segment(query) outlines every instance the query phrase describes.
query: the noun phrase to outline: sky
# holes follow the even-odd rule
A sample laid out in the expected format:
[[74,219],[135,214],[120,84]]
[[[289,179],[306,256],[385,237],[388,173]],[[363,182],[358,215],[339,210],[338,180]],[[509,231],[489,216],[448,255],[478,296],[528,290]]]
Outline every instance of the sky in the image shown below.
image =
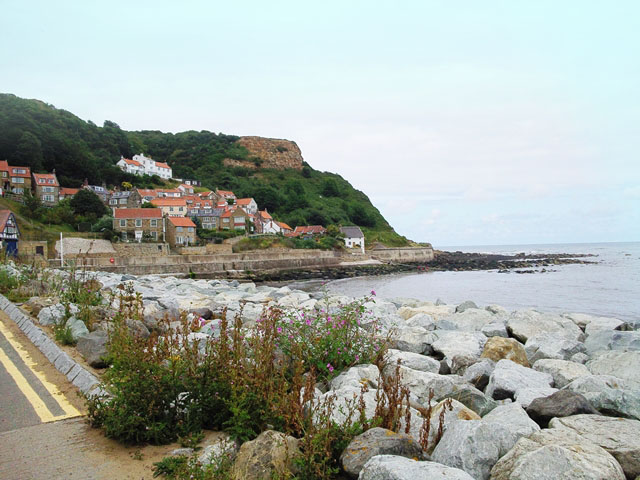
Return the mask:
[[0,1],[0,92],[39,99],[98,124],[111,119],[127,130],[206,130],[237,135],[255,135],[293,140],[300,146],[305,160],[315,169],[338,173],[367,195],[400,235],[436,246],[627,241],[640,241],[640,1],[553,0],[453,1],[196,1]]

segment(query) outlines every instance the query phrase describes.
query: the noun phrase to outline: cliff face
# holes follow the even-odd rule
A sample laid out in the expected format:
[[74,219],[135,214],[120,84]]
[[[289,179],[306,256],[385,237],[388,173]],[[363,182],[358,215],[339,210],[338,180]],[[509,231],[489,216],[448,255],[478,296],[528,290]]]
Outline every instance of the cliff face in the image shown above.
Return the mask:
[[[262,137],[246,136],[240,138],[237,143],[246,148],[249,152],[251,157],[257,157],[262,161],[261,168],[282,169],[290,168],[298,170],[301,170],[303,166],[303,158],[300,150],[296,143],[288,140],[264,138]],[[241,166],[249,168],[256,168],[255,162],[242,162],[237,160],[225,159],[224,164],[228,166]]]

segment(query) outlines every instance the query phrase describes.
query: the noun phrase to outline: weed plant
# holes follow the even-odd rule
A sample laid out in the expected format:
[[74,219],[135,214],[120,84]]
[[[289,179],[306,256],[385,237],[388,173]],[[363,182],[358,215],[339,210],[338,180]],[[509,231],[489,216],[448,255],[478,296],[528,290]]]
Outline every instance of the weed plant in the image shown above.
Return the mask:
[[[354,436],[374,426],[382,426],[397,431],[401,417],[408,415],[408,391],[397,379],[380,377],[375,418],[366,418],[364,397],[368,387],[363,386],[359,397],[355,396],[345,405],[347,421],[339,424],[332,420],[336,402],[334,396],[315,397],[316,382],[326,381],[354,364],[377,362],[382,369],[386,343],[376,335],[376,328],[366,331],[360,328],[367,315],[365,305],[369,298],[339,307],[327,305],[315,312],[286,313],[278,309],[265,310],[254,328],[242,328],[241,313],[229,320],[225,312],[219,320],[219,334],[201,340],[197,333],[201,326],[199,319],[190,322],[185,315],[178,322],[162,321],[159,330],[146,339],[134,336],[127,327],[127,321],[142,319],[142,299],[130,286],[122,286],[118,293],[118,310],[109,333],[109,351],[112,367],[105,372],[103,386],[109,395],[87,399],[90,424],[104,429],[106,435],[126,443],[168,443],[180,437],[182,443],[197,445],[202,429],[223,430],[240,442],[251,440],[267,429],[274,429],[301,439],[301,454],[294,459],[297,479],[331,479],[340,472],[339,456]],[[216,465],[200,465],[195,457],[179,459],[166,459],[156,465],[156,474],[174,478],[226,478],[230,467],[219,458]]]

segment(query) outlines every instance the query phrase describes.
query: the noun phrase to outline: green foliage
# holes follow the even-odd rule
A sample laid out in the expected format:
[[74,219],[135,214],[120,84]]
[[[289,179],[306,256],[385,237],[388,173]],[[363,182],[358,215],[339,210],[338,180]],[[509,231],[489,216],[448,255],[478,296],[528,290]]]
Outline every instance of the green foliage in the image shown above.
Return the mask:
[[[9,94],[0,94],[0,156],[17,165],[27,161],[36,166],[41,159],[37,149],[40,142],[42,169],[48,171],[55,169],[62,186],[78,187],[86,177],[93,184],[121,185],[125,181],[136,187],[151,188],[164,183],[160,178],[127,174],[115,165],[121,156],[129,157],[141,152],[168,163],[177,177],[197,178],[209,189],[221,188],[233,190],[239,197],[254,197],[261,208],[267,208],[274,217],[293,226],[315,224],[355,224],[377,232],[385,232],[385,238],[397,244],[407,244],[406,240],[395,233],[364,193],[354,189],[348,182],[338,175],[315,171],[305,162],[301,171],[292,169],[282,170],[224,166],[224,159],[231,159],[260,166],[259,159],[252,158],[246,149],[236,143],[238,137],[204,131],[188,131],[175,134],[156,131],[125,132],[115,122],[105,121],[102,128],[82,120],[70,113],[39,101],[22,99]],[[94,212],[93,220],[104,213]]]
[[196,453],[190,457],[184,456],[177,456],[165,457],[162,461],[154,463],[154,478],[162,475],[169,480],[230,480],[230,471],[233,464],[232,456],[228,454],[213,458],[211,463],[207,465],[203,465],[198,460]]
[[[360,363],[373,363],[381,356],[385,342],[377,337],[378,329],[377,324],[370,319],[365,305],[372,300],[369,296],[343,306],[336,311],[327,303],[319,311],[306,311],[284,314],[277,322],[278,344],[284,353],[294,358],[298,355],[308,365],[314,368],[320,380],[331,379],[347,368]],[[370,331],[364,331],[360,326],[365,323],[369,324]]]
[[0,268],[0,291],[4,296],[12,290],[20,286],[20,279],[13,275],[7,270],[3,268]]
[[75,345],[76,342],[72,335],[71,328],[67,324],[66,318],[60,322],[55,324],[54,324],[53,328],[55,340],[62,345]]
[[86,189],[81,189],[70,199],[70,206],[75,214],[93,218],[99,218],[108,213],[108,210],[101,200],[92,190]]

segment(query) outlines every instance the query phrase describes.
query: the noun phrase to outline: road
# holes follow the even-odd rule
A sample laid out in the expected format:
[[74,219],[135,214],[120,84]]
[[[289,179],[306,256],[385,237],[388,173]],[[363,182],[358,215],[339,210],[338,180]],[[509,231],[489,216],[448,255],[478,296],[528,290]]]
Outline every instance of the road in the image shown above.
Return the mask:
[[86,421],[84,403],[76,387],[69,382],[26,337],[13,321],[0,310],[0,480],[47,480],[63,478],[89,480],[124,479],[137,480],[153,478],[153,463],[160,460],[179,445],[175,444],[162,446],[126,447],[104,437],[102,431],[89,427]]

